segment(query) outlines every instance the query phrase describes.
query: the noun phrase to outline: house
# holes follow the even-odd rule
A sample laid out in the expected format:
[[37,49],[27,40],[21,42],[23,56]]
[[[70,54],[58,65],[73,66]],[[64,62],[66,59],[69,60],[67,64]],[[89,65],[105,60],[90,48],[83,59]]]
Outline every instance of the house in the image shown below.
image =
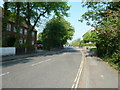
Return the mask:
[[[27,26],[23,21],[22,27],[20,29],[19,35],[20,34],[19,44],[23,44],[26,43],[28,33],[27,35],[28,31],[28,27]],[[17,32],[17,31],[15,27],[15,23],[13,21],[9,21],[7,25],[6,33],[8,36],[12,36],[18,33]],[[32,44],[34,47],[37,43],[37,31],[34,29],[32,32]]]
[[[2,37],[7,37],[7,38],[17,35],[18,33],[20,37],[19,40],[19,44],[21,45],[26,43],[28,34],[28,28],[27,24],[23,21],[22,23],[21,21],[21,25],[19,33],[17,31],[15,27],[15,21],[14,23],[15,19],[13,18],[14,19],[10,18],[7,24],[6,31],[5,29],[6,34],[7,35]],[[31,43],[32,41],[32,46],[36,46],[37,42],[37,30],[35,29],[33,30],[32,31],[32,40]],[[4,46],[7,47],[12,47],[14,45],[15,40],[11,40],[14,38],[10,39],[9,41],[12,41],[10,42],[14,44],[11,45],[9,45],[8,46],[9,42]],[[2,19],[4,17],[4,13],[2,13]],[[0,7],[1,8],[3,9],[4,8]]]

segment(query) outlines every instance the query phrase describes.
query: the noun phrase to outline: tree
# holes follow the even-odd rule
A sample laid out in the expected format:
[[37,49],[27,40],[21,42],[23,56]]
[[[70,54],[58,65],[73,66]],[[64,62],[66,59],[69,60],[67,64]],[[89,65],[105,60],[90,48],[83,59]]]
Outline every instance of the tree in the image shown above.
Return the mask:
[[17,3],[12,2],[9,4],[9,8],[8,5],[7,6],[5,1],[6,9],[7,7],[10,11],[11,12],[13,11],[16,16],[19,20],[15,20],[15,22],[16,24],[17,22],[16,27],[18,30],[16,31],[19,31],[19,27],[18,23],[21,23],[20,17],[23,17],[28,27],[28,34],[27,41],[28,47],[31,47],[32,43],[32,31],[39,23],[40,25],[41,18],[46,17],[50,15],[51,15],[51,13],[56,15],[59,16],[60,14],[63,15],[67,16],[67,11],[68,11],[70,7],[68,6],[66,2],[58,2],[60,3],[56,2],[15,2]]
[[40,43],[40,45],[43,41],[42,37],[42,33],[40,33],[39,32],[38,37],[37,43]]
[[[4,37],[8,35],[6,35],[6,31],[8,20],[9,15],[8,8],[8,2],[5,2],[3,6],[4,6],[3,13],[4,11],[4,15],[2,21],[2,46],[5,46],[7,42],[6,41],[7,37]],[[4,1],[5,1],[6,0],[4,0]]]
[[74,32],[74,28],[70,25],[71,24],[62,17],[61,18],[57,17],[56,18],[52,18],[51,20],[46,23],[46,26],[44,30],[43,31],[43,36],[42,34],[43,40],[43,42],[44,48],[49,50],[53,48],[62,48],[65,43],[66,45],[67,40],[73,39],[72,38]]
[[13,46],[19,47],[19,36],[20,26],[23,24],[20,22],[23,22],[23,20],[21,16],[20,17],[21,9],[21,4],[23,3],[19,2],[5,2],[4,4],[3,13],[4,11],[4,16],[2,21],[3,25],[2,29],[3,37],[3,46],[6,46],[8,44],[7,41],[8,39],[9,41],[9,37],[6,33],[6,27],[9,20],[11,20],[15,22],[15,27],[17,31],[17,34],[15,36],[16,39],[14,44],[16,44]]
[[79,39],[77,39],[73,41],[71,43],[72,46],[80,46],[80,44],[81,40]]
[[[87,12],[83,15],[83,19],[88,20],[89,25],[94,25],[94,26],[96,30],[98,39],[97,37],[96,41],[97,51],[98,56],[102,57],[107,61],[113,65],[116,65],[117,69],[119,69],[120,71],[119,64],[120,66],[120,62],[118,58],[120,57],[119,53],[120,51],[120,31],[119,29],[120,25],[119,21],[120,23],[120,2],[111,2],[105,3],[95,2],[97,3],[92,2],[88,2],[83,5],[86,6],[91,9],[91,12]],[[91,19],[94,20],[94,23],[90,24],[89,20]],[[103,9],[104,8],[106,9]]]
[[86,32],[83,36],[83,41],[86,42],[91,42],[95,43],[97,38],[99,37],[97,37],[97,33],[94,29],[94,31],[90,31]]
[[120,8],[120,2],[82,2],[82,6],[85,7],[89,8],[88,9],[88,11],[83,14],[81,19],[79,21],[83,22],[81,21],[85,20],[88,22],[85,24],[89,25],[94,26],[94,27],[102,25],[102,23],[101,23],[103,19],[104,21],[105,17],[107,17],[109,14],[110,13],[113,11],[119,10],[117,9]]
[[[56,2],[28,2],[24,4],[24,8],[27,8],[25,12],[23,13],[25,17],[25,20],[29,28],[28,29],[28,36],[27,40],[28,46],[32,47],[31,46],[31,40],[32,42],[31,37],[31,33],[32,31],[35,27],[40,21],[42,17],[46,17],[46,15],[50,15],[52,11],[55,15],[63,14],[61,15],[66,15],[67,17],[67,11],[68,11],[70,7],[68,6],[66,2],[58,2],[60,3]],[[32,25],[31,27],[32,23],[34,23],[33,27]]]

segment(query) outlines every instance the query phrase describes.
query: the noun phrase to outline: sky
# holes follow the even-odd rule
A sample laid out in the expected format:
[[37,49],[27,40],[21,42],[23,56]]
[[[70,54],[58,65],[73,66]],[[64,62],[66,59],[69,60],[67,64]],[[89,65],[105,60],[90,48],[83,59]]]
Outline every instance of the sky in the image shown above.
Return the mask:
[[[86,21],[82,22],[82,23],[77,20],[81,19],[82,14],[84,14],[88,9],[86,7],[82,7],[82,6],[81,2],[68,2],[68,5],[72,6],[71,7],[69,11],[68,10],[69,14],[69,17],[65,17],[65,19],[69,21],[74,28],[75,30],[75,32],[72,40],[67,41],[70,42],[76,39],[81,38],[82,38],[82,36],[92,27],[87,25],[86,26]],[[38,31],[38,33],[42,31],[43,28],[45,23],[43,24],[38,28],[36,26],[36,28]],[[0,5],[1,7],[3,3],[2,0],[0,0]],[[47,22],[47,19],[46,20]]]
[[69,21],[75,29],[75,34],[74,32],[73,40],[80,38],[82,38],[82,36],[92,27],[87,25],[86,26],[86,21],[82,22],[82,23],[77,20],[81,19],[82,14],[84,14],[88,9],[86,7],[82,7],[82,6],[81,2],[68,2],[68,5],[72,6],[71,7],[70,11],[69,9],[70,17],[66,18],[65,19]]

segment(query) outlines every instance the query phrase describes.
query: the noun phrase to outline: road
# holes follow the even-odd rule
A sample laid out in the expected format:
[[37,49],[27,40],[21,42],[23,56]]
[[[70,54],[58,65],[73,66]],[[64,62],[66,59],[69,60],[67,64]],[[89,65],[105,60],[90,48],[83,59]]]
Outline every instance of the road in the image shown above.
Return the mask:
[[2,87],[5,88],[71,88],[73,84],[77,74],[82,58],[82,55],[79,49],[71,48],[65,48],[61,53],[42,56],[29,57],[22,59],[15,60],[13,61],[3,63],[2,70],[2,75],[1,73],[2,79]]

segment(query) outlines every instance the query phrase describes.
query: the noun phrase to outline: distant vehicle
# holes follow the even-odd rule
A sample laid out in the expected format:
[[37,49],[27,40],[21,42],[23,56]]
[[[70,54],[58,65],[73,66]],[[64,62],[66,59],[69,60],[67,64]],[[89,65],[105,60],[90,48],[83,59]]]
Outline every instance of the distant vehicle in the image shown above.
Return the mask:
[[43,49],[43,44],[37,44],[37,49]]

